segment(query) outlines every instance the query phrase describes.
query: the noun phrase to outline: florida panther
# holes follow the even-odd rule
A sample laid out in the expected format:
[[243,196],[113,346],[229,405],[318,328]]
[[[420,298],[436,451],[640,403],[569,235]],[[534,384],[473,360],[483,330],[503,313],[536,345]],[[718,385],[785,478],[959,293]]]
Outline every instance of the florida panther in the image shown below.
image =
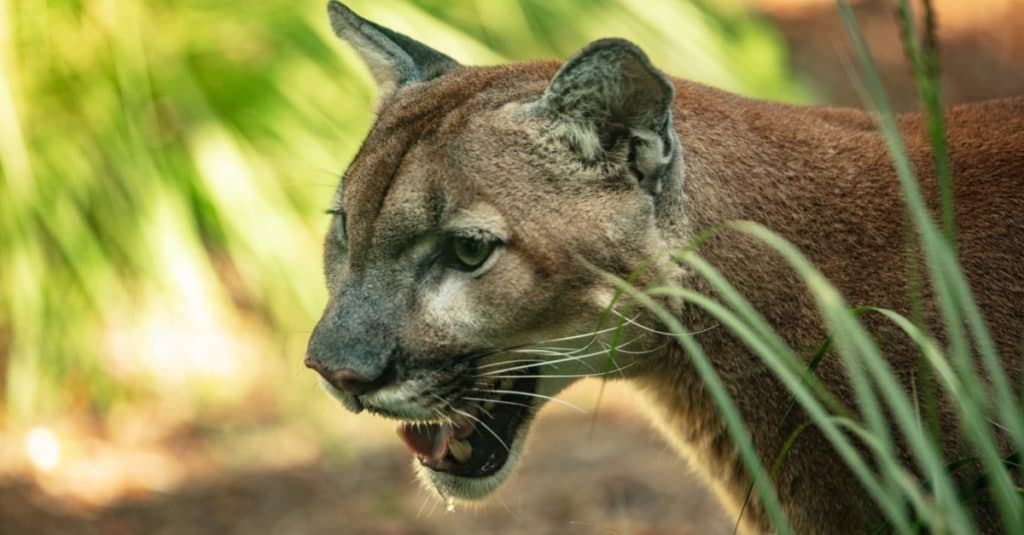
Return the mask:
[[[663,254],[684,247],[702,230],[733,220],[754,220],[780,233],[804,251],[851,302],[907,311],[905,210],[895,171],[872,116],[858,110],[799,106],[753,100],[663,74],[636,45],[618,38],[595,41],[568,59],[471,68],[404,35],[370,22],[333,0],[328,9],[333,30],[363,57],[381,91],[376,120],[336,193],[323,257],[330,300],[310,339],[306,363],[345,407],[396,419],[422,479],[445,497],[472,501],[488,495],[515,469],[533,416],[546,400],[583,375],[600,374],[615,335],[614,376],[631,381],[646,399],[657,425],[735,510],[751,482],[721,417],[686,355],[652,315],[640,308],[622,316],[623,331],[603,325],[615,288],[599,271],[625,276],[640,271],[636,284],[668,283],[715,295],[707,280]],[[960,258],[1016,385],[1018,365],[1011,361],[1024,327],[1024,97],[951,108],[946,116],[953,164]],[[798,533],[866,533],[879,525],[879,512],[820,433],[811,429],[796,442],[773,482],[786,514]],[[701,244],[699,253],[722,272],[793,348],[814,347],[826,334],[813,300],[791,269],[768,247],[748,237],[723,232]],[[777,429],[791,395],[727,328],[716,328],[696,335],[735,401],[765,464],[770,464],[797,420]],[[920,115],[897,118],[929,203],[937,205],[931,149]],[[909,392],[918,354],[891,326],[867,319]],[[816,373],[844,402],[854,403],[838,360],[825,358]],[[665,299],[662,304],[695,332],[716,323],[694,305]],[[747,531],[771,530],[764,508],[755,501],[744,516]],[[942,403],[939,413],[947,429],[956,429],[951,408]],[[945,453],[954,459],[958,441],[948,440]]]

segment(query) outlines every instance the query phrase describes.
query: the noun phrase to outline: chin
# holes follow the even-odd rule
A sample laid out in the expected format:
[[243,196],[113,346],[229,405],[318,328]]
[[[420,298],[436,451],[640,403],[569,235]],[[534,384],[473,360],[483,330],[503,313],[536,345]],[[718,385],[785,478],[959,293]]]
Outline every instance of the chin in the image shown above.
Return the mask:
[[493,472],[487,475],[474,476],[470,475],[461,475],[431,468],[424,464],[418,459],[414,461],[414,470],[422,484],[429,490],[433,490],[445,499],[449,499],[459,502],[476,502],[485,499],[500,487],[514,471],[524,448],[524,443],[528,432],[529,422],[523,422],[509,447],[510,451],[506,454],[504,462]]
[[415,469],[421,481],[445,499],[472,501],[483,499],[499,487],[513,471],[521,455],[531,422],[541,404],[539,399],[521,396],[517,393],[537,394],[538,381],[533,377],[527,376],[508,381],[494,392],[499,395],[480,402],[459,406],[450,404],[444,416],[434,421],[407,421],[400,424],[398,434],[413,454]]

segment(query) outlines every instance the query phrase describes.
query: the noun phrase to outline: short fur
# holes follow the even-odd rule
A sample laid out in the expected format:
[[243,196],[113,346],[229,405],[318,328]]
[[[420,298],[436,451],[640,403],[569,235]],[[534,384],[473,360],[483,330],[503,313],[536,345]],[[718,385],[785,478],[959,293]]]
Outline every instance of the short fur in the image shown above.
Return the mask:
[[[618,39],[595,42],[564,65],[548,62],[464,68],[416,43],[416,57],[436,67],[417,70],[406,57],[389,62],[376,45],[349,38],[385,86],[377,120],[344,178],[324,255],[331,300],[310,342],[309,358],[323,374],[345,367],[376,378],[390,368],[396,386],[358,397],[334,391],[347,406],[405,419],[433,419],[439,406],[429,396],[471,372],[474,365],[458,358],[478,350],[588,332],[603,312],[611,288],[590,266],[627,277],[645,259],[684,247],[699,231],[728,221],[752,219],[794,242],[855,305],[872,305],[908,312],[905,207],[889,154],[871,116],[856,110],[796,106],[752,100],[659,73],[636,46]],[[1024,331],[1024,97],[955,107],[947,115],[954,181],[960,259],[1014,383],[1019,384],[1018,351]],[[623,360],[626,375],[649,399],[658,425],[714,486],[728,506],[737,511],[750,482],[718,412],[679,347],[644,341],[645,355]],[[779,497],[797,533],[867,533],[881,524],[879,513],[820,434],[808,432],[799,439],[775,480]],[[755,241],[726,231],[703,243],[699,253],[721,270],[795,349],[813,349],[826,335],[811,297],[779,256]],[[770,464],[799,417],[778,428],[791,396],[724,327],[697,336],[736,401],[765,464]],[[466,276],[419,262],[454,223],[500,236],[504,245],[483,273]],[[937,206],[932,152],[920,115],[900,115],[898,119],[929,205]],[[917,353],[887,324],[869,316],[865,321],[878,337],[909,391],[917,368]],[[705,280],[666,260],[648,268],[641,283],[662,280],[714,295]],[[426,476],[444,494],[473,499],[489,492],[501,481],[461,483]],[[836,357],[827,356],[818,374],[848,405],[855,405]],[[715,322],[694,307],[671,303],[683,323],[697,330]],[[744,516],[747,531],[769,530],[767,518],[756,501]],[[359,19],[338,3],[330,5],[339,36],[352,31],[338,21]],[[555,393],[570,380],[543,380],[540,392]],[[943,429],[956,430],[953,413],[942,405]],[[959,454],[953,434],[944,441],[949,459]],[[995,520],[982,511],[980,520],[993,530]],[[927,317],[936,326],[934,307],[929,303]],[[636,321],[656,325],[646,314]]]

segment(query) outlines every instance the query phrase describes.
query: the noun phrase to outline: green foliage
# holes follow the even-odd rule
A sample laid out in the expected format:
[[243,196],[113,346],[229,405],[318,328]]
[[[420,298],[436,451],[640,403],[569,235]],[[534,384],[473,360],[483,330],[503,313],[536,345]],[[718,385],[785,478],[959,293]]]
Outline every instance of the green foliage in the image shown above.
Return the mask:
[[[324,302],[319,247],[327,208],[338,178],[369,128],[375,95],[368,73],[353,53],[330,34],[323,3],[274,0],[241,4],[198,0],[139,2],[92,0],[42,2],[28,0],[0,3],[0,200],[0,376],[5,414],[23,422],[70,408],[103,411],[113,402],[168,391],[182,399],[233,399],[236,383],[275,364],[298,367],[305,340]],[[639,42],[667,72],[748,94],[797,101],[804,96],[786,74],[784,53],[774,32],[755,21],[686,1],[634,2],[619,0],[546,2],[541,0],[373,2],[351,1],[359,12],[438,47],[467,64],[567,56],[593,38],[617,35]]]

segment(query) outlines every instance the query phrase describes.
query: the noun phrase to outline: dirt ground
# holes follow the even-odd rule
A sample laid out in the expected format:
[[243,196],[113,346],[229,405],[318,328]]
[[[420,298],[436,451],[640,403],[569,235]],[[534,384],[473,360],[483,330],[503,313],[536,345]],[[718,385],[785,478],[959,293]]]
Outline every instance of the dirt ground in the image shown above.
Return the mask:
[[[561,411],[542,416],[531,436],[531,447],[516,476],[490,505],[448,512],[413,481],[410,458],[396,439],[342,458],[319,453],[303,461],[271,469],[221,470],[206,476],[191,477],[163,492],[129,492],[106,505],[85,504],[49,493],[28,474],[0,477],[0,534],[226,534],[244,533],[317,534],[550,533],[731,534],[732,524],[705,487],[651,429],[634,407],[609,403],[594,422],[590,416]],[[1024,93],[1024,4],[1010,0],[938,0],[945,100],[949,104]],[[826,103],[860,105],[845,66],[852,57],[831,0],[748,0],[777,25],[791,48],[793,70],[813,87]],[[890,1],[872,0],[857,3],[865,33],[871,42],[897,110],[915,109],[915,92],[902,56]],[[189,448],[187,441],[174,447]]]
[[590,415],[559,411],[539,419],[520,471],[489,505],[471,508],[458,505],[453,513],[414,482],[410,456],[397,440],[347,461],[331,462],[328,455],[298,466],[266,471],[218,472],[215,477],[192,481],[169,492],[127,496],[107,507],[95,508],[55,498],[39,489],[28,477],[0,481],[0,534],[212,534],[444,534],[506,533],[510,534],[621,533],[648,534],[731,534],[731,527],[713,498],[636,412],[604,405],[595,422]]

